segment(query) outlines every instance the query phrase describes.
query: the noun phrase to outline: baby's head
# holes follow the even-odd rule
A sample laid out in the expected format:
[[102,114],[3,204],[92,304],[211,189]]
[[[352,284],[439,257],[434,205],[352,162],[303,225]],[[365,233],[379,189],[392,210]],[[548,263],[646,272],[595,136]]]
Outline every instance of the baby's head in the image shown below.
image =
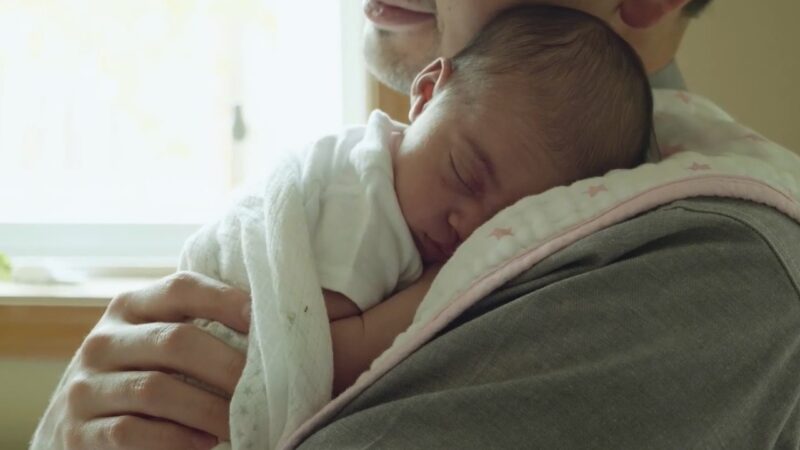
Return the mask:
[[645,156],[652,131],[652,95],[644,67],[633,49],[603,22],[587,14],[558,7],[529,5],[513,8],[497,15],[453,60],[439,58],[418,74],[411,88],[410,126],[392,142],[396,190],[400,206],[425,263],[442,262],[478,227],[502,209],[523,198],[582,179],[603,175],[613,169],[637,166]]

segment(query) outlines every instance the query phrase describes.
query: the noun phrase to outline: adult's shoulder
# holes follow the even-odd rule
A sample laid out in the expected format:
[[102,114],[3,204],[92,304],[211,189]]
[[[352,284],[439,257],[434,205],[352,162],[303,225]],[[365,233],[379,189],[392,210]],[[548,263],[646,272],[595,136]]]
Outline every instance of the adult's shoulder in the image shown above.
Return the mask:
[[386,447],[533,448],[765,448],[798,446],[800,431],[797,395],[800,389],[800,297],[798,289],[800,225],[768,207],[742,201],[702,198],[672,203],[592,235],[547,258],[472,308],[423,348],[414,353],[347,406],[333,421],[310,437],[303,448],[377,442]]
[[[771,207],[746,201],[717,198],[697,198],[674,202],[598,232],[579,241],[528,270],[506,288],[518,293],[563,282],[575,287],[576,277],[601,283],[611,283],[622,292],[631,294],[631,301],[635,301],[634,291],[660,287],[662,296],[675,297],[685,294],[714,296],[720,293],[735,293],[730,303],[757,298],[761,301],[773,296],[777,302],[788,308],[800,308],[800,245],[800,224]],[[474,307],[472,313],[486,311],[506,301],[506,296],[490,296]],[[758,294],[760,288],[771,293]],[[460,321],[450,327],[459,326]]]

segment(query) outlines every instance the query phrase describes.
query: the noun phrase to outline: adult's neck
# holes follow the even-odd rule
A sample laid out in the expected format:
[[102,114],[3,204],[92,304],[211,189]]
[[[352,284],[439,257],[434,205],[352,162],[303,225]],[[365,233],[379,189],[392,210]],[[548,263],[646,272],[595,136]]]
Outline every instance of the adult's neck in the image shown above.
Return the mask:
[[656,24],[646,29],[625,28],[619,32],[636,50],[642,59],[648,74],[653,75],[665,69],[674,61],[690,20],[679,11],[675,11]]

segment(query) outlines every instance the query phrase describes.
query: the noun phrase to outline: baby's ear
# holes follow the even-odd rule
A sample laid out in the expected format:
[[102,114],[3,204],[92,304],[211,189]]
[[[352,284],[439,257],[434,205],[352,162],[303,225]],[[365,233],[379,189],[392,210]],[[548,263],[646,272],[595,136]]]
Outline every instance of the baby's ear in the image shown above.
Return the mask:
[[422,113],[429,103],[442,89],[449,79],[452,73],[452,64],[450,60],[446,58],[438,58],[418,73],[411,87],[410,98],[409,122],[414,122],[418,116]]

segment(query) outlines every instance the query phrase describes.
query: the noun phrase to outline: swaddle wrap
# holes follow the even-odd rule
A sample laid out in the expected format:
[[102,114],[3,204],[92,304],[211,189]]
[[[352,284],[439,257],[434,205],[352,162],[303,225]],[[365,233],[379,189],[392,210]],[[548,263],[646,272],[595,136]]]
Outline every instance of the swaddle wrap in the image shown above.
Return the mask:
[[[320,284],[317,279],[306,219],[298,161],[288,159],[269,176],[259,193],[246,196],[219,222],[205,227],[193,236],[184,247],[181,269],[202,273],[249,292],[252,298],[252,315],[246,365],[231,402],[231,444],[234,449],[257,449],[274,448],[303,422],[330,400],[332,381],[332,351],[328,321]],[[237,333],[213,323],[197,321],[199,325],[227,342],[241,338]],[[227,442],[217,448],[228,448]]]

